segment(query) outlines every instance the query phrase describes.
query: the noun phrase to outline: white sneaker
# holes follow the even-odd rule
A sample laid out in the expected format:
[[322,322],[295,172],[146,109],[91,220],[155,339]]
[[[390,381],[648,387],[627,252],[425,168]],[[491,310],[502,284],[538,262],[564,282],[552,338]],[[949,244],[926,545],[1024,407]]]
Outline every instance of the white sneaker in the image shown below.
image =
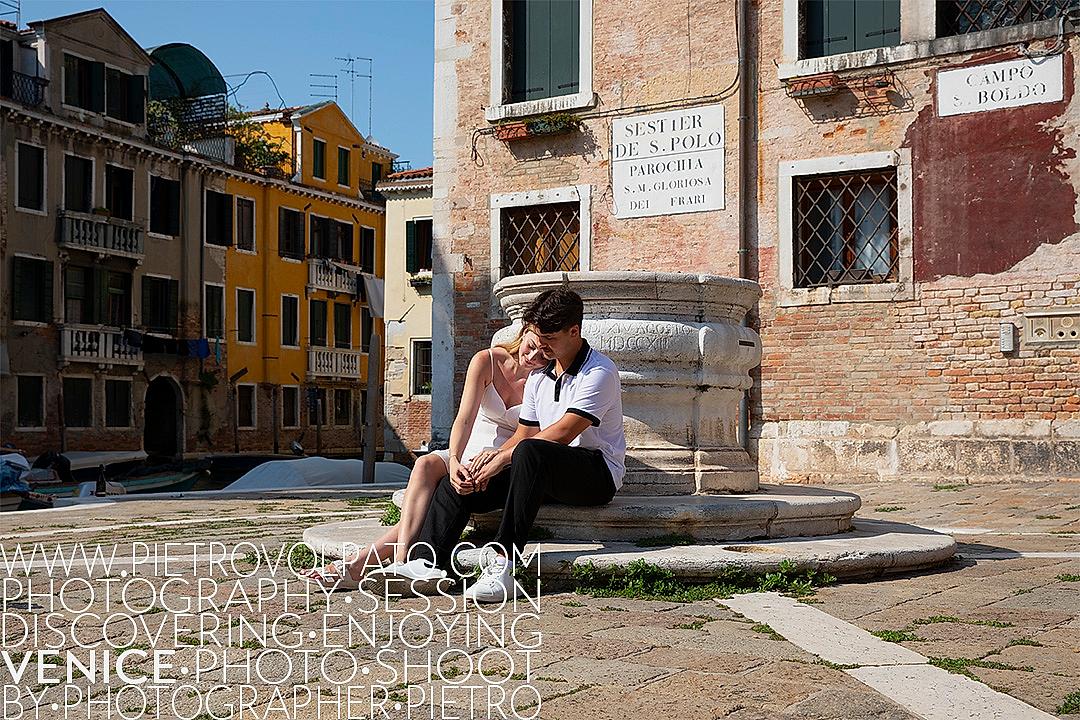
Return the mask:
[[372,592],[378,590],[379,594],[383,594],[382,587],[389,586],[398,594],[431,594],[437,591],[439,583],[447,580],[447,573],[421,558],[407,562],[395,562],[367,573],[364,579],[365,588]]
[[495,602],[504,602],[517,596],[517,587],[512,574],[513,567],[504,556],[497,555],[489,560],[480,578],[465,591],[465,597],[471,601],[488,603]]

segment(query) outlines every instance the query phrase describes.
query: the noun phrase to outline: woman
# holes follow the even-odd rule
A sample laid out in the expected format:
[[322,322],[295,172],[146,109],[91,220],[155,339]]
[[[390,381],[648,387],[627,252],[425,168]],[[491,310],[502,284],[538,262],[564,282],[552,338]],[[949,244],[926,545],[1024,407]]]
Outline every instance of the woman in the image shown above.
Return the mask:
[[362,547],[349,559],[335,561],[322,568],[315,568],[299,573],[304,577],[329,589],[356,589],[368,569],[389,559],[404,560],[423,523],[432,496],[439,481],[448,474],[466,486],[472,484],[472,460],[487,450],[497,449],[515,432],[526,379],[530,373],[547,362],[534,332],[521,330],[513,340],[476,353],[471,360],[467,371],[461,404],[453,425],[448,450],[434,451],[418,459],[410,475],[399,521],[369,546]]

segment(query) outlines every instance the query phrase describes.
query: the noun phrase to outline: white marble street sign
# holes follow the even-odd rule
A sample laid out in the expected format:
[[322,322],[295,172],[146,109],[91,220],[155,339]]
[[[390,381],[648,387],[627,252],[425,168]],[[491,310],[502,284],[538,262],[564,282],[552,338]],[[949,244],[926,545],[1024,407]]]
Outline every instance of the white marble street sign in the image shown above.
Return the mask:
[[612,122],[612,174],[614,213],[619,219],[724,209],[724,110],[721,104],[665,112],[616,118]]
[[1063,99],[1063,56],[1058,54],[1042,58],[1024,59],[939,71],[937,78],[938,113],[940,117],[1059,101]]

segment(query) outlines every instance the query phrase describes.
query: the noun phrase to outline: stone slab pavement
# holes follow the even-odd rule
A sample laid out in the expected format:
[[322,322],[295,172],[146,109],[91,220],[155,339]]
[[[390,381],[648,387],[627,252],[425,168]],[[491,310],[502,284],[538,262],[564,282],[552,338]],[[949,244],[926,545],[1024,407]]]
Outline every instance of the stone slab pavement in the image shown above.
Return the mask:
[[[351,717],[503,717],[512,702],[521,718],[643,718],[700,717],[739,720],[938,720],[926,710],[903,705],[912,686],[875,680],[882,672],[870,659],[837,665],[714,600],[684,603],[589,597],[573,593],[543,595],[537,617],[523,619],[523,628],[541,633],[541,646],[521,664],[522,656],[498,652],[497,624],[472,636],[447,634],[442,665],[406,667],[408,642],[423,646],[422,625],[390,627],[390,614],[469,615],[450,611],[451,598],[397,600],[381,608],[368,631],[384,645],[365,641],[352,618],[364,600],[358,594],[335,593],[327,604],[302,607],[295,597],[279,595],[254,612],[240,602],[216,634],[200,634],[190,623],[205,622],[214,612],[189,613],[188,631],[159,644],[179,649],[168,672],[185,690],[141,703],[134,690],[109,705],[94,706],[88,717],[151,717],[329,718],[344,686],[366,683],[386,688],[376,708],[366,694]],[[1080,483],[1058,482],[948,487],[890,483],[838,486],[864,497],[860,517],[895,520],[952,532],[960,544],[959,557],[948,566],[932,572],[852,582],[820,589],[806,603],[842,623],[898,641],[896,657],[918,656],[1048,714],[1064,718],[1080,701]],[[317,523],[382,515],[381,501],[306,498],[137,501],[0,516],[0,547],[8,561],[19,543],[113,545],[222,542],[274,545],[298,542],[305,527]],[[86,709],[65,714],[60,688],[24,676],[18,699],[5,706],[5,718],[87,717]],[[320,637],[321,651],[272,650],[240,630],[260,618],[276,619],[294,638]],[[130,605],[155,596],[170,578],[169,603],[201,598],[198,587],[181,587],[174,578],[143,572],[148,582],[131,588]],[[5,611],[31,622],[47,611],[48,593],[21,600],[15,585],[3,585]],[[18,628],[10,623],[2,632],[12,666],[0,661],[0,684],[10,684],[23,652],[44,647],[22,639]],[[123,625],[104,626],[104,611],[100,622],[81,625],[81,639],[112,637],[120,649],[151,650],[155,644],[126,639]],[[195,681],[175,670],[210,664],[227,655],[234,666]],[[73,606],[80,597],[91,611],[104,609],[105,598],[75,587],[67,599]],[[261,567],[242,583],[252,594],[259,583],[290,587]],[[146,622],[183,615],[172,605],[136,613]],[[111,686],[80,684],[100,702],[124,685],[113,677]],[[297,659],[318,659],[316,672],[304,678]],[[346,647],[329,653],[324,641],[348,636]],[[246,700],[214,687],[238,688],[251,687]],[[36,564],[28,579],[43,581],[51,574]],[[130,666],[150,672],[151,661],[138,658]],[[81,650],[70,640],[49,653]],[[263,677],[244,677],[257,659]],[[466,700],[462,687],[482,687]],[[938,705],[963,704],[960,694]]]

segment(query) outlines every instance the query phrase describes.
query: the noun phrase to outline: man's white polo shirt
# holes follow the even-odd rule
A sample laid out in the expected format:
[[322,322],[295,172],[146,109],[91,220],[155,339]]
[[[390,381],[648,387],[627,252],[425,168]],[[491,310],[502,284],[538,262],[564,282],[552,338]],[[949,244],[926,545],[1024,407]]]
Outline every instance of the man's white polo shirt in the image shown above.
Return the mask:
[[583,339],[581,348],[574,360],[561,376],[556,377],[554,360],[546,368],[532,372],[526,382],[519,420],[520,424],[547,429],[569,412],[588,419],[592,424],[567,445],[574,447],[592,448],[600,450],[608,467],[617,490],[621,487],[625,470],[625,442],[619,373],[617,367],[608,357],[593,349]]

